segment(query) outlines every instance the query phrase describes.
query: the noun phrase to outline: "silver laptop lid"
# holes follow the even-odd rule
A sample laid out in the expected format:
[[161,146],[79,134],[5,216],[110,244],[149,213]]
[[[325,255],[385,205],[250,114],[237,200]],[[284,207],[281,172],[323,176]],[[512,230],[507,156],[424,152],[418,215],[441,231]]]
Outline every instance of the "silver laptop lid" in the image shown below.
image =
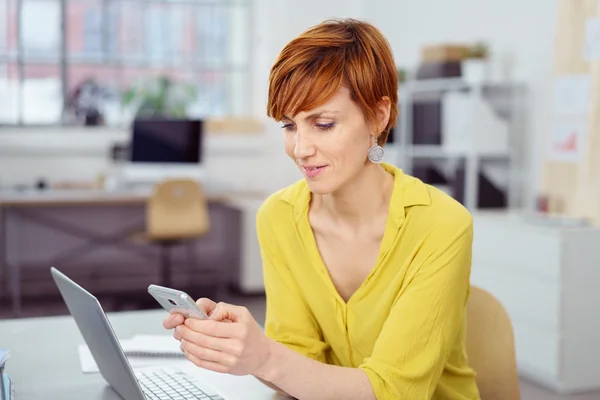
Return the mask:
[[51,274],[91,353],[102,376],[125,400],[144,400],[145,398],[136,378],[107,317],[97,298],[55,268],[51,266]]

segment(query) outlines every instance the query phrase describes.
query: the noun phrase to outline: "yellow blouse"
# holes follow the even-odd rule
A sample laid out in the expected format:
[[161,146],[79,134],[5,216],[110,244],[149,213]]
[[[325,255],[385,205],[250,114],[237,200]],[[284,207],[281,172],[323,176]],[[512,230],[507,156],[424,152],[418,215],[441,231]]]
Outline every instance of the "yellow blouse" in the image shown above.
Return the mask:
[[308,218],[308,211],[311,194],[305,181],[300,181],[270,196],[261,207],[257,216],[257,230],[261,249],[267,304],[265,331],[268,336],[296,351],[318,361],[340,366],[360,368],[366,372],[378,400],[480,399],[473,372],[469,366],[466,354],[466,302],[469,295],[472,239],[472,217],[465,208],[449,196],[388,164],[382,164],[387,171],[394,175],[394,185],[387,222],[377,262],[368,277],[346,303],[338,293],[320,256]]

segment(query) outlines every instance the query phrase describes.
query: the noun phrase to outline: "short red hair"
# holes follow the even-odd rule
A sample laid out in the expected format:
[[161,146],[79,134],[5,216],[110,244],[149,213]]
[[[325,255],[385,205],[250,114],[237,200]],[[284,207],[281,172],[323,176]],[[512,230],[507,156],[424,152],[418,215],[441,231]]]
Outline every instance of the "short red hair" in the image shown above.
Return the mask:
[[352,19],[328,20],[310,28],[287,44],[279,55],[270,72],[267,115],[280,122],[287,115],[294,116],[299,112],[313,109],[327,102],[344,86],[350,90],[352,100],[356,102],[363,112],[368,122],[375,123],[377,106],[385,95],[390,99],[391,105],[389,121],[384,130],[378,127],[381,132],[378,143],[384,145],[390,130],[395,125],[398,111],[397,103],[398,99],[397,72],[389,42],[377,28],[368,23]]

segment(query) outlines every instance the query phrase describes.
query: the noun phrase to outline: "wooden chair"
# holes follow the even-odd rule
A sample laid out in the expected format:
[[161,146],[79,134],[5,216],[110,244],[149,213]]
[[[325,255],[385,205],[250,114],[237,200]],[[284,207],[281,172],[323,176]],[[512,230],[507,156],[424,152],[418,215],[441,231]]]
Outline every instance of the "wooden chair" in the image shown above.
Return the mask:
[[477,374],[477,384],[479,388],[482,400],[520,400],[520,391],[516,360],[513,330],[509,317],[501,303],[490,293],[473,285],[467,307],[467,352],[470,364]]
[[200,184],[190,179],[170,179],[155,185],[153,193],[149,199],[146,208],[146,230],[143,234],[144,240],[161,246],[161,258],[160,269],[162,286],[171,286],[172,262],[172,247],[183,242],[199,238],[207,234],[210,229],[210,222],[207,199]]

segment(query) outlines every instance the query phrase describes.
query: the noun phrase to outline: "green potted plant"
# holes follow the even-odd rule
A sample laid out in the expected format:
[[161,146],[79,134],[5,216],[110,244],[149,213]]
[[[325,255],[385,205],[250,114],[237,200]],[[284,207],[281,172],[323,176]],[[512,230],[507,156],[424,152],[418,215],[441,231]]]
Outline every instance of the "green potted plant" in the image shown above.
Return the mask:
[[134,85],[122,94],[121,103],[123,107],[133,109],[135,116],[151,117],[182,118],[186,116],[188,107],[197,97],[197,92],[196,87],[188,84],[175,83],[171,78],[165,76],[161,76],[156,79],[147,82],[143,85]]
[[487,44],[485,42],[479,41],[469,47],[467,58],[476,59],[487,59],[489,56],[489,48]]
[[406,81],[407,77],[407,70],[404,68],[397,68],[397,77],[398,85],[400,85]]

